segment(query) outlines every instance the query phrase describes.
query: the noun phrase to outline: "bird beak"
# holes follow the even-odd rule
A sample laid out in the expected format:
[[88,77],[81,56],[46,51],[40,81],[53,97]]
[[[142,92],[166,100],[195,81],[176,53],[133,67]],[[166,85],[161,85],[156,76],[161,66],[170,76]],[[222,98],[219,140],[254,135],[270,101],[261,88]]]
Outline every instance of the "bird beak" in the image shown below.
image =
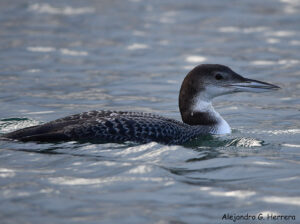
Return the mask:
[[243,80],[241,82],[229,84],[228,87],[232,88],[237,92],[265,92],[269,91],[276,90],[280,89],[280,87],[275,85],[260,81],[251,79],[243,78]]

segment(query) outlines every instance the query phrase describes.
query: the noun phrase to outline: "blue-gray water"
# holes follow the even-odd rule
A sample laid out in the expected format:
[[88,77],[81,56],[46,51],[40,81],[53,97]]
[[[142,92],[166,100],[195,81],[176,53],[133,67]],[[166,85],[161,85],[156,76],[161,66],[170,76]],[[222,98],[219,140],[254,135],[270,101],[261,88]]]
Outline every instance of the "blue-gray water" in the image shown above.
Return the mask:
[[215,99],[215,107],[234,129],[231,135],[207,138],[186,146],[167,146],[155,143],[143,144],[82,144],[71,142],[60,144],[48,144],[24,143],[0,141],[0,223],[92,223],[234,223],[230,220],[222,220],[223,214],[249,215],[295,215],[297,220],[283,221],[278,220],[250,221],[244,220],[235,223],[300,223],[300,124],[299,120],[300,32],[300,1],[292,0],[205,1],[189,0],[185,1],[97,0],[10,1],[6,0],[0,2],[0,119],[0,132],[4,133],[20,128],[51,120],[74,113],[97,109],[108,109],[152,112],[180,120],[177,103],[178,93],[182,79],[190,69],[199,63],[218,63],[227,65],[246,77],[274,83],[283,87],[280,91],[270,93],[229,95]]

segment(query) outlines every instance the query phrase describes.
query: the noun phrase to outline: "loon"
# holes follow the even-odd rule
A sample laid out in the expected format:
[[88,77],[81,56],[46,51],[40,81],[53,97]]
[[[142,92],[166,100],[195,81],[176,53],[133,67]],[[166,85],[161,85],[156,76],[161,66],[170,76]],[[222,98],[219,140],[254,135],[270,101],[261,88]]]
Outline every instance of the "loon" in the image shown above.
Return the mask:
[[170,145],[183,144],[204,134],[227,134],[231,133],[231,129],[229,125],[222,117],[219,113],[215,111],[212,105],[212,99],[222,95],[240,92],[262,92],[279,89],[278,86],[264,82],[245,78],[235,72],[226,66],[217,64],[203,64],[197,66],[188,73],[182,83],[179,95],[179,108],[183,122],[149,113],[137,112],[115,111],[93,111],[72,115],[46,123],[39,125],[30,127],[4,134],[4,138],[22,141],[51,142],[74,141],[124,142],[129,141],[140,143],[145,143],[153,141],[164,144]]

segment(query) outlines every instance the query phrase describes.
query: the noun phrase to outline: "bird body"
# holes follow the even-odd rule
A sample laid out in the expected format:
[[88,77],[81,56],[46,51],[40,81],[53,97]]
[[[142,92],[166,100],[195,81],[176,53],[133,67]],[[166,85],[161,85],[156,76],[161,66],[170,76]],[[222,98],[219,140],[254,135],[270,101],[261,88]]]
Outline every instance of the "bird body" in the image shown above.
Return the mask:
[[4,135],[5,138],[27,141],[49,142],[58,141],[86,141],[109,142],[119,142],[130,141],[144,143],[154,141],[165,144],[183,144],[203,134],[227,134],[231,133],[231,128],[218,112],[215,111],[211,102],[213,98],[222,95],[239,92],[262,92],[280,88],[271,84],[255,80],[247,79],[239,75],[226,66],[213,64],[204,64],[196,67],[186,76],[182,84],[179,95],[179,108],[183,122],[149,113],[116,111],[93,111],[72,115],[43,124],[22,129]]
[[130,141],[144,143],[154,141],[165,144],[182,144],[202,134],[213,133],[214,129],[207,126],[192,126],[176,120],[149,113],[118,111],[90,111],[61,118],[44,124],[26,128],[7,134],[6,135],[7,138],[16,139],[23,141],[70,141],[74,140],[108,142],[121,142]]

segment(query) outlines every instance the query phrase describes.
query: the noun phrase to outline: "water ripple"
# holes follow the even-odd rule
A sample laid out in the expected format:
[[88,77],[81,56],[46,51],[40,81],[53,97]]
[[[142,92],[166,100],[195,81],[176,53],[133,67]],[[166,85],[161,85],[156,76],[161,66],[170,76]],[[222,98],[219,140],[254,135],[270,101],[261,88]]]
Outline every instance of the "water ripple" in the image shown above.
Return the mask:
[[32,11],[34,11],[40,13],[56,14],[65,15],[77,15],[93,13],[95,11],[94,9],[90,7],[74,8],[70,6],[62,7],[56,7],[49,5],[51,4],[43,3],[37,3],[29,6],[29,10]]

